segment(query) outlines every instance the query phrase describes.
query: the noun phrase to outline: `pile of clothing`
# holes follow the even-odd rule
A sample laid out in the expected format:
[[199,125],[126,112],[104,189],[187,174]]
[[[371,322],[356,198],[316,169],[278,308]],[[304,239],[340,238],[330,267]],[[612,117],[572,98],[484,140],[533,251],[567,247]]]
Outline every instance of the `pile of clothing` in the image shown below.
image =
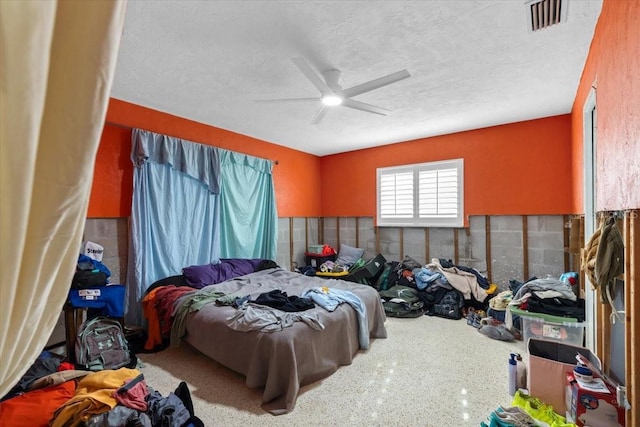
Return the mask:
[[571,276],[565,273],[563,276],[568,278],[562,280],[549,277],[542,279],[535,278],[528,281],[517,287],[509,306],[518,308],[533,313],[540,313],[563,317],[572,318],[580,322],[585,321],[585,310],[584,299],[577,297],[572,287]]
[[16,427],[41,427],[50,426],[57,427],[83,425],[89,427],[125,426],[130,427],[150,427],[158,425],[182,427],[198,427],[205,425],[196,415],[195,417],[189,389],[183,381],[174,392],[165,397],[145,384],[144,375],[136,369],[122,368],[115,370],[90,371],[76,370],[74,365],[49,352],[43,352],[17,384],[0,402],[1,425]]

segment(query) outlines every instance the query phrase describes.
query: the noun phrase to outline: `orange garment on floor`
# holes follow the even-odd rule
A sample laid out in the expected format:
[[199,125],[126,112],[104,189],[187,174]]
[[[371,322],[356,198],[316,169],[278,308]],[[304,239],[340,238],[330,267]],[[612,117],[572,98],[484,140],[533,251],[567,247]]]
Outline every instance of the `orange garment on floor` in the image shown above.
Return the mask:
[[194,293],[198,290],[188,286],[165,285],[152,290],[143,300],[143,312],[148,321],[149,327],[148,338],[145,344],[145,350],[152,350],[158,345],[163,344],[163,337],[170,337],[173,318],[173,312],[176,301],[186,294]]
[[138,376],[141,373],[135,369],[121,368],[116,370],[105,370],[93,373],[84,377],[78,384],[75,395],[56,411],[50,425],[53,427],[75,427],[83,425],[91,416],[110,411],[118,404],[112,393],[126,383],[125,382]]
[[70,380],[63,383],[27,392],[14,397],[0,403],[0,427],[47,427],[55,411],[73,397],[76,390],[76,384],[75,380]]
[[158,345],[162,345],[162,340],[160,322],[156,307],[156,294],[160,288],[158,287],[149,292],[142,301],[143,313],[148,322],[148,332],[147,330],[148,337],[144,347],[145,350],[153,350]]

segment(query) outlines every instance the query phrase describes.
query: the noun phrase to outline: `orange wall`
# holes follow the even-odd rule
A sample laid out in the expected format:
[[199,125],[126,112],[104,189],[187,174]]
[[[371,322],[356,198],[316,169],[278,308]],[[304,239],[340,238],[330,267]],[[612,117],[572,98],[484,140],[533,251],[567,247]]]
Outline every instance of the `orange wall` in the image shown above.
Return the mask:
[[322,216],[376,216],[376,168],[458,158],[464,158],[465,211],[467,215],[535,214],[563,214],[571,212],[571,120],[569,115],[552,117],[457,133],[333,155],[322,158]]
[[115,99],[111,99],[96,162],[94,180],[88,213],[88,217],[124,217],[130,215],[133,167],[129,159],[131,128],[136,127],[265,158],[276,159],[280,162],[273,170],[279,216],[375,216],[376,202],[376,167],[450,159],[462,157],[465,161],[465,211],[467,215],[546,214],[571,213],[571,117],[565,115],[481,129],[328,156],[322,158]]
[[132,166],[129,160],[130,128],[137,127],[260,157],[279,160],[274,175],[279,216],[375,216],[375,168],[380,167],[464,157],[465,161],[465,211],[467,215],[488,214],[555,214],[583,212],[582,107],[592,84],[597,83],[597,210],[634,209],[640,207],[640,41],[640,1],[605,0],[576,97],[571,115],[554,117],[393,144],[387,146],[339,154],[321,158],[260,140],[114,99],[110,101],[107,119],[97,157],[88,217],[114,217],[129,216],[131,207]]
[[596,144],[596,210],[640,209],[640,1],[605,0],[597,25],[572,111],[572,161],[574,165],[573,176],[573,203],[575,212],[583,212],[583,106],[592,85],[596,86],[597,123]]
[[88,217],[125,217],[130,215],[131,205],[133,167],[129,157],[131,142],[131,128],[139,128],[217,147],[273,160],[278,160],[278,165],[274,165],[274,181],[279,217],[300,216],[320,216],[321,211],[320,198],[308,189],[317,189],[317,178],[320,174],[320,159],[315,156],[246,136],[111,98],[106,121],[96,161],[92,191],[88,213]]
[[131,129],[106,125],[103,131],[96,159],[93,182],[87,217],[125,217],[130,215],[131,209],[132,181],[133,177],[133,167],[129,157],[131,140]]

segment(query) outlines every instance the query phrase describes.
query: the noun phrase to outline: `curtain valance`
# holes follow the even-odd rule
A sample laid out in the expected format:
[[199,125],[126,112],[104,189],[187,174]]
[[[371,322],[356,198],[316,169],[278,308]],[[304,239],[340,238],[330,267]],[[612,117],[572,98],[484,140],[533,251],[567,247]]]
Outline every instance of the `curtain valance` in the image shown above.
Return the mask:
[[214,194],[220,194],[220,157],[218,148],[144,130],[138,129],[132,129],[132,144],[131,159],[135,166],[140,167],[146,162],[152,162],[158,164],[170,164],[172,168],[188,175],[206,185],[210,192]]
[[261,173],[272,175],[273,166],[273,162],[269,160],[223,149],[219,149],[221,163],[224,165],[232,165],[249,167]]

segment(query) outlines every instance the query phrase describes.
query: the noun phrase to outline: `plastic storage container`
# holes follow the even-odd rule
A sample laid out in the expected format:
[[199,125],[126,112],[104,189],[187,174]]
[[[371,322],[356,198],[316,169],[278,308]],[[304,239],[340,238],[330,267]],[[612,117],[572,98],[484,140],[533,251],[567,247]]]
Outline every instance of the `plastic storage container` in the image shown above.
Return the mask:
[[565,344],[577,346],[583,346],[584,338],[584,331],[586,326],[586,322],[580,322],[576,319],[525,311],[513,308],[510,308],[511,313],[520,316],[521,320],[521,330],[524,342],[528,342],[529,338],[559,342]]
[[323,251],[324,245],[310,245],[308,246],[308,250],[307,252],[311,254],[323,254]]
[[322,264],[327,261],[335,261],[337,256],[336,254],[325,255],[306,252],[305,255],[305,259],[306,265],[309,265],[318,270]]

